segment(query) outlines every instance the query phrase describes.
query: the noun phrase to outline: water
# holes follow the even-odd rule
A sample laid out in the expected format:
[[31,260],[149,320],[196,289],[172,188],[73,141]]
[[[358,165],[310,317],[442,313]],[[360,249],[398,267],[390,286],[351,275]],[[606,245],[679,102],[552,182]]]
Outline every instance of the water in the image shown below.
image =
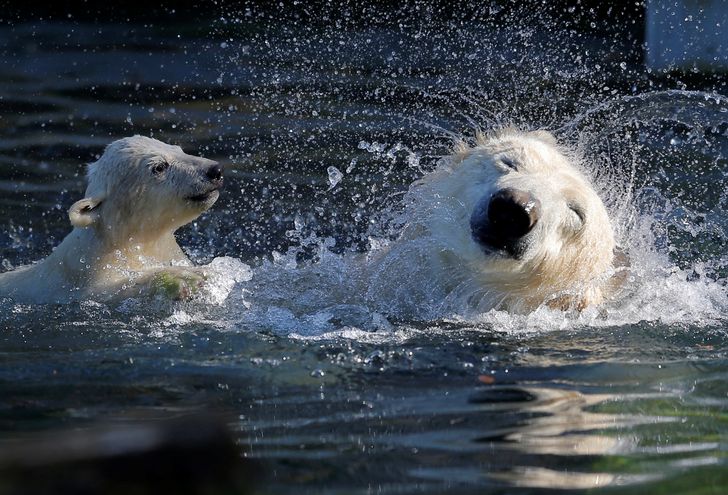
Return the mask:
[[[208,24],[100,25],[66,22],[7,25],[1,28],[0,121],[0,259],[5,270],[42,258],[69,230],[65,211],[83,191],[83,168],[114,138],[139,132],[182,145],[186,151],[228,162],[225,192],[212,211],[179,233],[180,243],[197,263],[210,264],[213,279],[198,300],[155,307],[136,300],[114,307],[91,301],[69,306],[23,306],[4,300],[0,320],[0,431],[4,440],[29,432],[175,415],[207,409],[227,411],[246,457],[259,459],[266,474],[265,490],[277,493],[440,493],[538,493],[552,489],[637,493],[681,492],[699,486],[708,494],[728,491],[725,448],[728,398],[727,261],[728,101],[719,82],[683,81],[645,73],[631,32],[594,32],[586,14],[569,23],[532,10],[490,5],[470,16],[441,18],[424,4],[418,14],[340,11],[227,11]],[[429,281],[406,256],[391,264],[398,297],[389,297],[386,279],[367,278],[368,257],[392,243],[405,221],[408,184],[436,167],[456,136],[471,139],[475,128],[505,125],[549,128],[584,155],[614,219],[619,240],[634,268],[626,290],[603,307],[578,314],[542,309],[527,315],[470,311],[462,299],[428,300]]]

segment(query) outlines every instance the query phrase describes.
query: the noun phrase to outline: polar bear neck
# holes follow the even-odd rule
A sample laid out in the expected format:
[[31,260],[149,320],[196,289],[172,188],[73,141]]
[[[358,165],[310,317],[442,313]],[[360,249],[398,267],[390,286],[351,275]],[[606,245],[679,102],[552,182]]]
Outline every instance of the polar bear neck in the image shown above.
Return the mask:
[[115,237],[101,236],[92,228],[75,228],[44,262],[49,266],[56,265],[62,269],[65,279],[73,286],[78,287],[100,283],[111,282],[118,278],[128,277],[130,273],[137,273],[151,268],[174,265],[189,265],[190,262],[177,243],[172,232],[166,232],[154,237],[138,240],[131,237],[122,243],[117,241]]

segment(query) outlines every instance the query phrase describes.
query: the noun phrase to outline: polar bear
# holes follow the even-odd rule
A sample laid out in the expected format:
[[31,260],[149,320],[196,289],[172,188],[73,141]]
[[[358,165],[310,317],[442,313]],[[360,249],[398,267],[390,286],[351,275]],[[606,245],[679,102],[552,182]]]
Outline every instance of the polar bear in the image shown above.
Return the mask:
[[[376,254],[373,264],[377,269],[370,279],[375,298],[391,301],[409,297],[400,287],[417,287],[434,304],[439,300],[467,300],[466,306],[480,312],[492,309],[503,309],[515,312],[528,312],[542,305],[562,309],[581,309],[601,303],[615,288],[615,234],[606,208],[576,156],[557,144],[555,137],[546,131],[521,132],[513,128],[478,136],[474,146],[460,144],[453,155],[411,188],[406,197],[405,226],[399,239],[382,254]],[[418,272],[406,281],[408,271]]]
[[194,268],[175,240],[174,232],[210,208],[217,201],[223,182],[223,167],[215,161],[185,154],[179,146],[173,146],[151,138],[136,135],[112,142],[97,161],[89,165],[87,174],[88,184],[84,198],[73,204],[68,212],[73,229],[45,260],[0,275],[0,296],[10,297],[17,302],[45,303],[70,301],[88,297],[99,299],[158,293],[175,298],[186,298],[205,278],[202,272]]

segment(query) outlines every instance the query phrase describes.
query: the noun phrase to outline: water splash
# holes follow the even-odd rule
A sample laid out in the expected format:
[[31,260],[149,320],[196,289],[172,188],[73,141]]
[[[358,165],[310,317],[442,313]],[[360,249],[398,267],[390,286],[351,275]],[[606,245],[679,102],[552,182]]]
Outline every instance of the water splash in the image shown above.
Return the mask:
[[[412,221],[399,198],[385,209],[380,218],[389,221],[390,237],[370,236],[368,254],[336,253],[317,235],[306,237],[307,248],[316,245],[317,254],[311,259],[300,260],[301,247],[295,247],[253,270],[250,289],[252,312],[242,318],[246,323],[301,338],[337,337],[371,339],[373,333],[391,338],[407,338],[407,332],[395,330],[392,321],[450,321],[468,327],[522,334],[582,327],[611,327],[649,321],[669,325],[713,325],[723,321],[728,307],[725,241],[728,236],[728,226],[722,217],[709,213],[713,204],[726,202],[726,193],[691,200],[690,187],[714,187],[716,183],[706,179],[705,167],[724,182],[727,175],[722,156],[728,145],[725,132],[712,131],[707,138],[702,129],[719,129],[727,125],[728,99],[695,92],[671,91],[618,99],[585,111],[559,130],[563,138],[578,147],[611,212],[622,249],[629,255],[631,265],[626,286],[619,296],[602,307],[567,313],[543,307],[527,315],[514,315],[495,310],[482,311],[472,305],[472,287],[443,294],[415,251],[432,249],[430,238],[400,244],[395,240],[398,230]],[[359,143],[359,147],[381,157],[398,148],[378,143]],[[659,145],[677,132],[688,136],[677,150],[674,145],[665,154]],[[697,146],[701,153],[697,173],[682,168],[684,158],[693,155]],[[676,193],[677,184],[669,179],[678,171],[686,188]],[[388,253],[388,263],[380,266],[373,263],[380,253]],[[386,230],[381,224],[373,226],[372,233]],[[599,119],[601,114],[610,116],[606,124]],[[636,125],[640,131],[623,132]],[[700,248],[690,247],[693,242],[701,243]],[[684,256],[686,249],[696,256]]]

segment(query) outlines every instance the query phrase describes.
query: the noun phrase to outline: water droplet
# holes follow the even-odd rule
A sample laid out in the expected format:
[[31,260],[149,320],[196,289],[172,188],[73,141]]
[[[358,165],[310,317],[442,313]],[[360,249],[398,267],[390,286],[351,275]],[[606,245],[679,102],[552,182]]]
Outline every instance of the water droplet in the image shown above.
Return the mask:
[[329,190],[330,190],[337,186],[343,177],[343,173],[337,168],[333,166],[329,166],[327,169],[328,176],[328,180],[330,185]]
[[296,231],[301,231],[305,225],[303,220],[298,214],[294,219],[294,227]]

